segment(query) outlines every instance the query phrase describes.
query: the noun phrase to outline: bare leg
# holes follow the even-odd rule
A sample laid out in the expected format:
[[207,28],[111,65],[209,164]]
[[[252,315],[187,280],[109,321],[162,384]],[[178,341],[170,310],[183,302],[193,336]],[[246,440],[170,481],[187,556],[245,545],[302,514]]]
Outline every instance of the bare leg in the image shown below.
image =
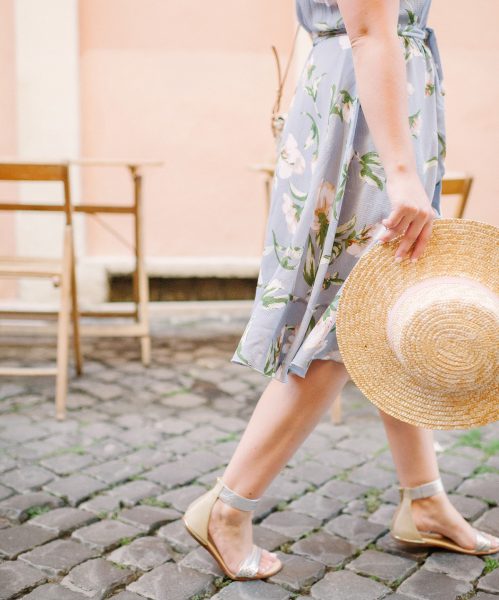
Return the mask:
[[[380,415],[383,421],[400,483],[404,487],[413,487],[439,478],[439,473],[432,431],[413,426],[394,418],[380,410]],[[412,504],[415,524],[421,530],[433,530],[452,539],[463,548],[473,548],[475,543],[475,537],[472,526],[464,519],[450,501],[446,493],[442,492],[428,498],[414,500]],[[499,539],[489,535],[497,544]]]
[[[287,384],[271,379],[259,400],[237,447],[222,477],[225,484],[239,494],[251,498],[260,497],[271,482],[279,473],[313,429],[347,381],[348,375],[343,364],[329,360],[313,360],[310,365],[305,378],[290,373]],[[252,539],[252,512],[239,511],[218,500],[214,505],[208,531],[229,566],[234,571],[251,549]],[[260,572],[268,571],[278,559],[271,553],[263,551]]]

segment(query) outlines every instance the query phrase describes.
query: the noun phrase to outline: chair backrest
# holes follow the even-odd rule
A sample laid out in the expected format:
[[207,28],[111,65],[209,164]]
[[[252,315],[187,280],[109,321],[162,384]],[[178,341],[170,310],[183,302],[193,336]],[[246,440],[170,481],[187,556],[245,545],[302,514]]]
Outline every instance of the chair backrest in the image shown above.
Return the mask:
[[450,173],[445,175],[442,181],[442,195],[458,195],[458,203],[455,212],[453,216],[457,218],[462,218],[465,210],[471,187],[473,180],[472,176],[462,173]]
[[69,180],[69,163],[36,163],[14,162],[5,162],[0,160],[0,181],[7,181],[58,182],[62,182],[64,191],[64,200],[62,204],[48,203],[27,203],[0,201],[0,210],[7,211],[42,211],[65,212],[66,224],[72,224],[72,207]]

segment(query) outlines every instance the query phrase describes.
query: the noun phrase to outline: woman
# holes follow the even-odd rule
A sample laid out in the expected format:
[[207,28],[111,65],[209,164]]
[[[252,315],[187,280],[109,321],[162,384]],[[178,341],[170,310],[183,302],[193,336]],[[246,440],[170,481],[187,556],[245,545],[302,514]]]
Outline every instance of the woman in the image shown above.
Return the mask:
[[[272,378],[259,400],[232,459],[214,487],[191,504],[183,518],[188,531],[213,554],[227,575],[235,579],[264,579],[283,567],[275,554],[259,548],[252,542],[252,513],[257,501],[321,418],[348,379],[336,341],[334,316],[342,285],[358,258],[376,241],[388,242],[401,234],[394,260],[418,260],[431,236],[433,218],[440,218],[440,186],[444,170],[445,144],[442,71],[433,31],[425,26],[432,0],[295,0],[299,23],[309,32],[314,42],[298,82],[280,144],[264,250],[252,314],[231,361],[249,366]],[[408,425],[380,411],[404,496],[410,500],[398,512],[397,527],[417,536],[421,531],[459,553],[484,554],[499,551],[499,538],[477,531],[458,513],[442,489],[431,431]]]

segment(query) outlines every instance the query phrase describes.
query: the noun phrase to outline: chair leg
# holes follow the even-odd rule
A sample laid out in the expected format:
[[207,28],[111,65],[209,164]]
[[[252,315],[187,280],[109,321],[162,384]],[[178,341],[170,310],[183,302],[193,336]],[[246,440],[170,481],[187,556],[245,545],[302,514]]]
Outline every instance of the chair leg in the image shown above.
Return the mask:
[[342,412],[341,397],[341,393],[339,393],[333,402],[331,409],[331,419],[332,423],[336,425],[342,423]]
[[56,388],[56,419],[63,420],[66,416],[66,402],[68,382],[68,360],[69,330],[71,295],[71,226],[66,226],[64,234],[64,243],[63,264],[60,291],[60,306],[58,320],[57,343],[57,365]]
[[74,240],[72,240],[71,247],[71,297],[72,315],[73,337],[73,345],[75,361],[75,367],[77,375],[81,375],[83,370],[83,361],[81,349],[79,314],[77,291],[76,272],[76,265],[74,249]]

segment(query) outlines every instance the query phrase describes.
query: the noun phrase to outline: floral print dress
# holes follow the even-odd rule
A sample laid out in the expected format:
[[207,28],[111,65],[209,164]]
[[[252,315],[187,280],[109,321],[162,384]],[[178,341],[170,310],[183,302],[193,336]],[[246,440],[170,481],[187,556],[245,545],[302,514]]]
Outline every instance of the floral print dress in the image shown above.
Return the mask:
[[[369,131],[358,96],[350,43],[336,0],[295,0],[298,21],[309,33],[313,42],[297,83],[277,151],[277,159],[260,268],[252,312],[230,362],[248,366],[269,377],[286,382],[290,371],[304,377],[312,359],[321,359],[343,362],[337,344],[335,323],[336,311],[343,284],[360,256],[370,248],[385,229],[380,222],[390,214],[391,206],[386,191],[386,176]],[[432,0],[401,0],[398,25],[401,49],[406,63],[408,102],[408,117],[419,174],[438,219],[440,215],[440,196],[446,146],[445,137],[443,74],[434,32],[426,23]]]

